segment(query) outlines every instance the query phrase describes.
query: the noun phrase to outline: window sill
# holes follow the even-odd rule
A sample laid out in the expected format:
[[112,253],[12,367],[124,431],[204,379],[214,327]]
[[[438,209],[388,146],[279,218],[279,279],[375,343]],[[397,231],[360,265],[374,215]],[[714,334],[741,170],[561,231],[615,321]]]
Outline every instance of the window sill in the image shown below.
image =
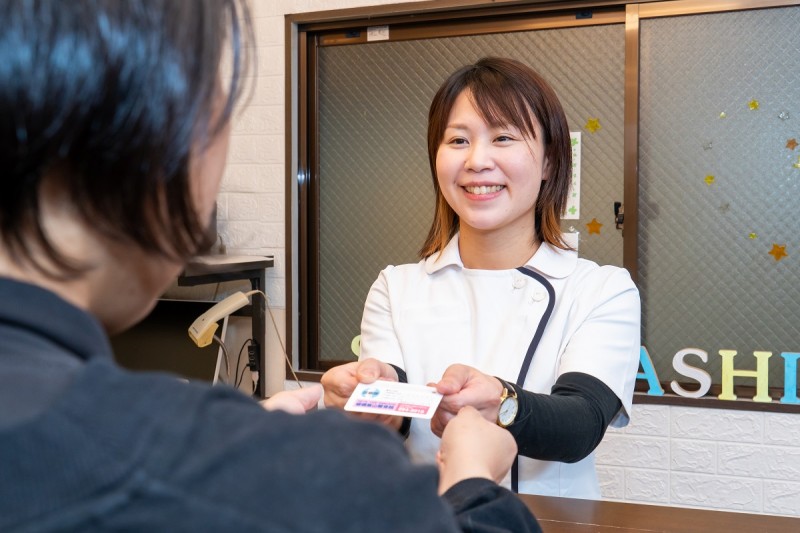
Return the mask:
[[720,400],[712,391],[707,395],[700,398],[688,398],[669,392],[665,389],[664,395],[660,396],[650,395],[642,391],[634,392],[633,403],[640,404],[673,405],[687,407],[698,407],[702,408],[784,413],[800,413],[800,404],[779,403],[784,391],[771,390],[772,403],[756,402],[751,399],[755,391],[744,392],[736,390],[737,400]]

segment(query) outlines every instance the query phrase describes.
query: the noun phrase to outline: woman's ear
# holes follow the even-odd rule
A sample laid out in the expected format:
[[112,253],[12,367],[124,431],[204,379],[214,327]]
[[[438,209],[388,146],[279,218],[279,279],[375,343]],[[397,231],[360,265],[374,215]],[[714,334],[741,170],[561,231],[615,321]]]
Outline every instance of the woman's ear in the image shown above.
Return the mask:
[[551,171],[551,167],[550,163],[549,158],[545,157],[543,167],[541,180],[543,181],[547,181],[550,177]]

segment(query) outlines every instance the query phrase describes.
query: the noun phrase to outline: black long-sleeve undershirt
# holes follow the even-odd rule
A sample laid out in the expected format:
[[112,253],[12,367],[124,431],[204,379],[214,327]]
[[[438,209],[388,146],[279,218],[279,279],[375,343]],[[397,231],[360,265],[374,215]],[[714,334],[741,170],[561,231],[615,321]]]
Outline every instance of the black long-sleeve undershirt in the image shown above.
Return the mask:
[[[621,401],[607,385],[593,376],[578,372],[569,372],[558,377],[549,394],[534,393],[523,389],[515,383],[509,383],[516,391],[519,403],[519,410],[516,420],[508,429],[516,440],[520,455],[536,459],[574,463],[588,456],[600,443],[610,422],[621,407]],[[403,437],[408,438],[411,419],[405,417],[399,431]],[[407,382],[406,372],[393,364],[400,382]]]
[[610,422],[621,407],[621,402],[614,392],[600,380],[590,375],[578,372],[569,372],[558,377],[549,394],[535,393],[523,389],[517,384],[509,383],[517,393],[519,408],[517,418],[508,429],[515,438],[520,455],[536,459],[572,463],[580,461],[591,453],[601,441]]

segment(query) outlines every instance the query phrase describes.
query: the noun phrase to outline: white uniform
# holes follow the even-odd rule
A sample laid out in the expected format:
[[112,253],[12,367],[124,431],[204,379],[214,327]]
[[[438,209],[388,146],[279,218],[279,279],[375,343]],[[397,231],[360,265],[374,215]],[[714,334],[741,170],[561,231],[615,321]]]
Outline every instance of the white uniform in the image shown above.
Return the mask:
[[[600,379],[620,398],[623,407],[610,424],[620,428],[628,423],[639,358],[640,334],[640,296],[627,271],[614,266],[602,266],[543,243],[525,266],[536,273],[543,283],[517,270],[476,270],[463,267],[456,235],[442,252],[418,263],[385,268],[373,284],[366,301],[361,330],[361,358],[374,357],[404,369],[410,383],[425,384],[438,381],[448,366],[457,363],[473,366],[483,372],[517,383],[532,392],[548,393],[560,374],[579,371]],[[582,498],[600,498],[593,454],[574,464],[519,458],[519,492]],[[433,462],[439,443],[427,420],[413,419],[407,445],[414,460]],[[537,329],[543,320],[547,321],[524,382],[517,381],[521,366]],[[550,284],[556,296],[548,319],[547,315],[551,299],[546,283]]]

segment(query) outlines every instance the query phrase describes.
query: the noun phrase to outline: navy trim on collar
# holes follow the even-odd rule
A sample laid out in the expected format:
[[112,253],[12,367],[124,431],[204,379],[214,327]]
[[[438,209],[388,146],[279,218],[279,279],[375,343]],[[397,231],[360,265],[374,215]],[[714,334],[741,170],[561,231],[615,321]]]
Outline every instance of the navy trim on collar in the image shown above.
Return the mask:
[[[549,296],[547,306],[540,320],[530,344],[528,348],[516,382],[518,385],[522,386],[528,373],[532,360],[540,342],[545,328],[552,314],[555,303],[555,291],[551,284],[540,274],[527,267],[518,267],[518,271],[534,279],[544,286],[547,291]],[[511,487],[513,492],[518,493],[518,456],[515,460],[511,470]]]

